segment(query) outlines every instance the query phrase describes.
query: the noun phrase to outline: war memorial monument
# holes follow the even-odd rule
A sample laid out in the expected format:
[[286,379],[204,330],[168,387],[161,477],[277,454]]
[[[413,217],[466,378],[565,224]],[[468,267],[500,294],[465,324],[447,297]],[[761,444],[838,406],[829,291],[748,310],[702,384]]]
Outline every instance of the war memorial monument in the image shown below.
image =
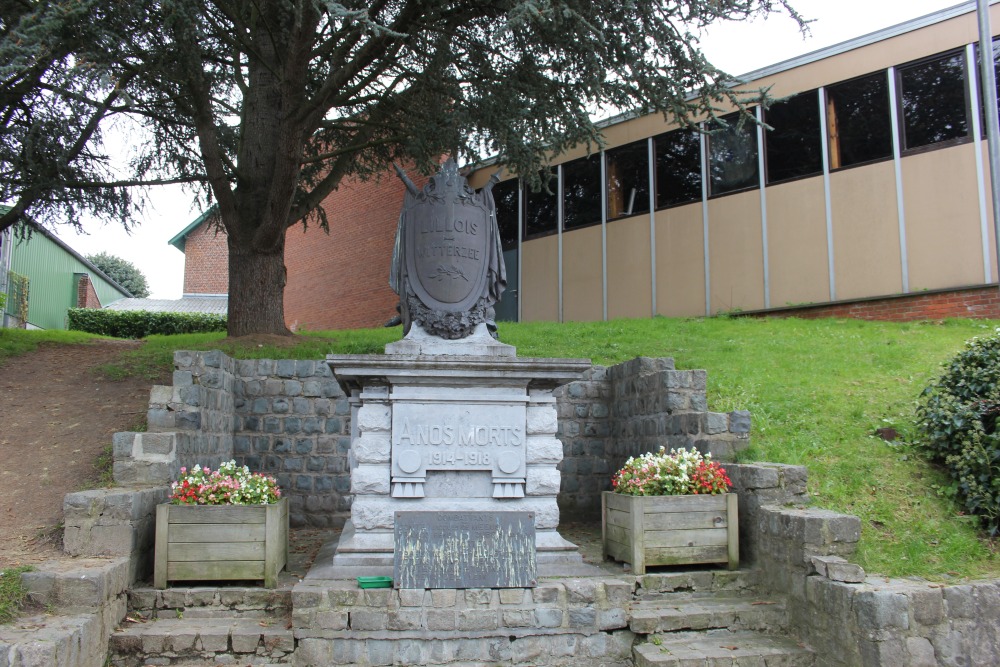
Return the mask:
[[585,568],[575,546],[560,536],[557,500],[563,447],[556,437],[557,415],[553,389],[580,377],[590,366],[589,359],[518,359],[514,347],[498,341],[493,308],[505,289],[506,277],[491,192],[496,176],[479,192],[472,190],[452,159],[420,190],[400,171],[407,189],[397,233],[389,282],[399,296],[404,339],[387,345],[384,355],[329,355],[326,360],[352,404],[351,515],[333,556],[333,567],[368,573],[394,566],[396,587],[533,587],[539,570]]

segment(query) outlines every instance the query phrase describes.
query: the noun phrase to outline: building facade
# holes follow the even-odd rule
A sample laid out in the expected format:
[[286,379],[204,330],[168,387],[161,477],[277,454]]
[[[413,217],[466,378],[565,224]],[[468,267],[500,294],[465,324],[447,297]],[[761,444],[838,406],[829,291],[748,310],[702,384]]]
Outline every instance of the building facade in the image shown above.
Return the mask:
[[[498,308],[498,320],[586,321],[655,316],[699,316],[730,312],[899,319],[957,316],[1000,317],[989,172],[977,62],[975,9],[966,3],[742,76],[738,85],[744,89],[769,88],[774,104],[752,110],[761,124],[748,123],[723,108],[721,123],[700,122],[696,129],[673,127],[660,116],[618,117],[603,124],[604,150],[582,148],[553,158],[548,190],[535,193],[513,178],[494,188],[509,285]],[[347,182],[324,202],[331,232],[295,226],[286,235],[285,319],[292,328],[323,329],[381,325],[394,314],[397,300],[386,282],[403,187],[392,175],[373,182]],[[185,293],[215,293],[225,272],[225,239],[208,224],[193,225],[180,234],[187,242]],[[470,174],[472,185],[482,186],[497,167],[488,165]],[[1000,26],[1000,6],[992,7],[992,24]]]
[[[516,275],[519,319],[571,321],[627,317],[711,315],[729,311],[806,312],[812,308],[866,301],[859,316],[898,318],[930,311],[901,308],[896,300],[941,293],[955,308],[930,310],[943,315],[1000,316],[996,300],[982,297],[996,290],[997,265],[976,53],[977,27],[975,11],[965,4],[745,75],[739,84],[748,89],[767,87],[777,101],[767,109],[752,109],[767,128],[724,115],[728,125],[699,123],[700,131],[673,127],[657,116],[614,119],[604,127],[605,149],[588,154],[585,148],[554,158],[550,192],[533,192],[510,179],[495,189],[510,275]],[[484,184],[491,168],[473,175],[474,185]],[[992,23],[1000,22],[998,7],[993,8]]]
[[0,292],[6,294],[6,303],[0,314],[0,326],[40,329],[67,329],[67,309],[78,307],[87,308],[99,308],[133,295],[51,233],[39,227],[34,227],[30,234],[18,235],[12,228],[0,233]]

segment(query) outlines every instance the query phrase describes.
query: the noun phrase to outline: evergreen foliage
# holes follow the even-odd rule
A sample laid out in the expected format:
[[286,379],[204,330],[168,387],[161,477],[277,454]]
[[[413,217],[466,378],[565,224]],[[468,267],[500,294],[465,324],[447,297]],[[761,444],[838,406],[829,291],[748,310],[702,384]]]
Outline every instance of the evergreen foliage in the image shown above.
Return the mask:
[[918,412],[922,437],[919,444],[931,460],[945,465],[951,481],[942,487],[946,494],[953,497],[971,514],[981,517],[985,528],[993,535],[1000,529],[1000,430],[997,425],[1000,414],[1000,328],[992,336],[973,339],[967,343],[965,349],[948,362],[940,378],[924,390]]
[[[764,95],[761,91],[738,91],[698,50],[697,35],[706,24],[785,11],[798,18],[785,0],[497,0],[489,3],[452,0],[341,1],[287,0],[253,3],[224,0],[163,0],[153,3],[105,3],[100,0],[78,0],[72,3],[30,2],[0,22],[0,111],[18,120],[3,149],[14,161],[0,175],[22,197],[13,212],[41,214],[84,204],[98,210],[102,195],[110,205],[98,212],[126,219],[135,206],[130,187],[141,183],[192,182],[205,203],[214,200],[229,239],[230,334],[288,333],[283,316],[285,230],[298,223],[327,225],[321,201],[347,177],[383,174],[393,161],[405,161],[429,172],[444,154],[475,161],[484,153],[497,154],[501,165],[538,185],[546,153],[601,141],[593,116],[618,112],[659,113],[678,122],[733,104],[741,108]],[[101,122],[122,113],[146,130],[148,139],[139,141],[127,175],[110,174],[99,148]]]
[[105,252],[85,256],[88,260],[118,284],[128,290],[134,297],[145,298],[149,296],[149,290],[145,275],[132,263],[124,259]]
[[68,325],[70,330],[79,331],[118,338],[137,339],[156,334],[168,335],[226,331],[227,320],[225,316],[202,313],[183,313],[75,308],[68,310]]

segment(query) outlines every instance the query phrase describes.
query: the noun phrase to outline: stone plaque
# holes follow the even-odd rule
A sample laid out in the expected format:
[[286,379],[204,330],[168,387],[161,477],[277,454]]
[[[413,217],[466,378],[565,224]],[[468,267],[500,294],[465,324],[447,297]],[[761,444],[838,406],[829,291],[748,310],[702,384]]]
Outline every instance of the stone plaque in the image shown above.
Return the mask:
[[395,516],[394,581],[397,588],[521,588],[536,586],[536,556],[534,512],[462,512],[396,511]]
[[397,497],[423,497],[422,486],[428,471],[440,470],[474,471],[491,470],[495,487],[494,497],[523,497],[526,443],[524,405],[432,403],[397,403],[392,414],[391,471],[394,486],[393,495]]

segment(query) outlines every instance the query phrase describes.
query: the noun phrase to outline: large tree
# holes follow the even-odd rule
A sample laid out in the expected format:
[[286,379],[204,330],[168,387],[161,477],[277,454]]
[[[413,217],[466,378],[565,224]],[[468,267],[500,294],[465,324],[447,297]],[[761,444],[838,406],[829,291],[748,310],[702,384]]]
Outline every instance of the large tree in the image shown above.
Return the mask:
[[[229,239],[229,334],[287,333],[283,316],[285,230],[296,223],[325,225],[320,203],[348,175],[367,176],[385,171],[392,161],[405,160],[429,170],[446,152],[471,161],[485,153],[494,154],[512,171],[534,178],[546,153],[601,140],[592,118],[612,111],[657,112],[679,121],[748,101],[698,51],[697,34],[707,23],[783,10],[795,15],[783,0],[377,0],[373,2],[317,0],[161,0],[157,2],[102,3],[114,14],[95,41],[81,45],[87,71],[74,76],[97,76],[93,88],[65,98],[106,114],[126,113],[140,120],[150,134],[131,164],[134,173],[105,190],[120,195],[134,182],[197,181],[215,203]],[[23,0],[24,5],[39,8],[88,6],[88,0],[48,3]],[[81,60],[72,60],[65,68],[78,70]]]
[[133,263],[123,258],[104,252],[87,255],[85,258],[122,287],[129,291],[135,298],[146,298],[150,294],[146,277]]

